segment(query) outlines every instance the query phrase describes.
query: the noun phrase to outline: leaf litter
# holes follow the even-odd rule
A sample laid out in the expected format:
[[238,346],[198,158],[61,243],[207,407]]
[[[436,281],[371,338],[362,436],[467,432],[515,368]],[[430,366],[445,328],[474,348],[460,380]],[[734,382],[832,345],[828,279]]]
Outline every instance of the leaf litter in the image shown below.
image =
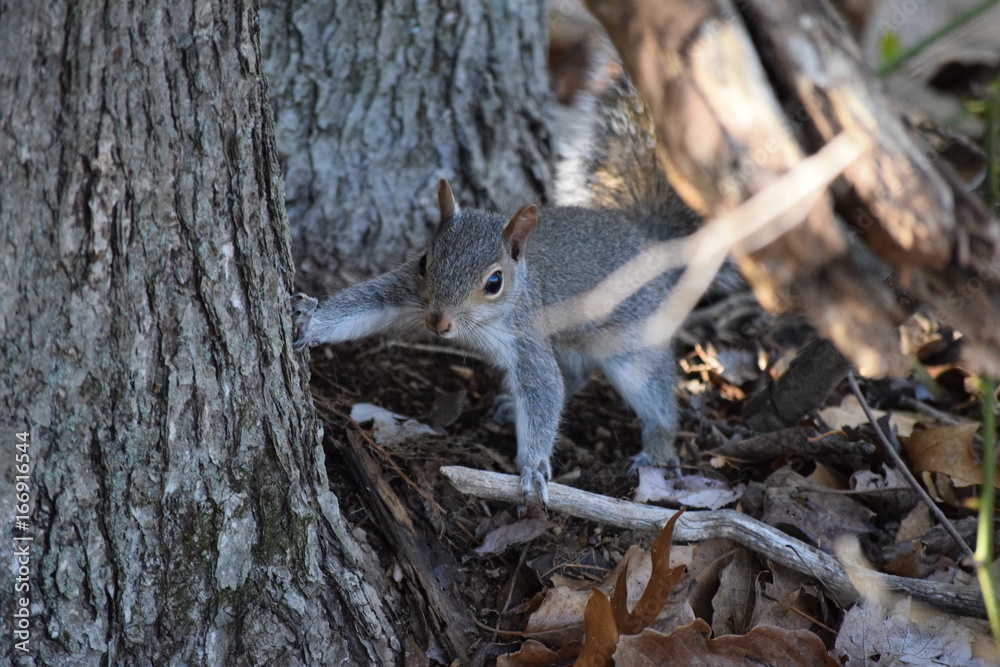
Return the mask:
[[[982,620],[944,614],[904,598],[870,590],[854,605],[833,598],[811,573],[790,570],[724,538],[671,546],[667,537],[602,526],[565,516],[514,518],[511,507],[459,496],[436,471],[449,463],[516,474],[513,430],[490,420],[497,377],[471,357],[457,364],[453,352],[438,355],[397,344],[365,343],[313,351],[313,389],[330,438],[342,442],[351,429],[364,429],[448,513],[445,517],[387,466],[382,470],[436,557],[451,564],[438,579],[468,610],[470,632],[479,632],[468,664],[542,666],[571,664],[852,665],[883,664],[986,665],[998,662]],[[676,507],[737,510],[832,554],[846,537],[865,566],[906,578],[975,587],[973,572],[952,540],[885,456],[857,401],[843,385],[835,390],[822,408],[784,431],[756,432],[741,421],[747,398],[783,371],[812,334],[795,316],[768,316],[744,299],[737,308],[712,306],[713,318],[692,318],[680,335],[683,403],[680,444],[686,476],[674,481],[653,470],[640,472],[638,484],[627,468],[641,444],[634,417],[600,377],[568,402],[553,467],[558,480],[602,495]],[[920,313],[900,327],[905,351],[921,365],[913,377],[864,381],[865,396],[898,434],[909,467],[942,507],[966,542],[972,544],[980,478],[977,400],[969,372],[956,361],[961,337]],[[385,541],[382,529],[330,447],[327,462],[331,485],[360,539],[371,546],[415,612],[407,653],[424,651],[425,664],[448,664],[436,626],[443,622],[408,577],[410,564]],[[933,142],[947,141],[948,128],[926,131],[926,114],[914,103],[906,111]],[[966,159],[960,173],[981,172],[981,159]],[[354,425],[335,416],[353,409]],[[928,30],[901,35],[904,43]],[[870,15],[883,17],[887,2]]]
[[[389,410],[359,405],[354,428],[365,430],[457,519],[469,525],[478,540],[470,543],[393,478],[413,517],[424,517],[428,539],[443,539],[466,574],[466,584],[453,583],[483,630],[480,664],[539,666],[577,664],[687,664],[870,664],[876,654],[884,661],[898,656],[903,664],[990,664],[989,642],[979,619],[947,617],[930,625],[896,603],[870,599],[848,606],[833,598],[813,576],[772,563],[744,547],[723,539],[669,546],[663,533],[654,541],[641,532],[613,529],[558,515],[515,518],[513,508],[459,497],[435,472],[437,465],[457,463],[513,473],[514,438],[509,426],[492,426],[488,418],[492,396],[490,371],[471,363],[458,373],[443,359],[437,400],[421,403],[418,397],[429,389],[419,379],[439,373],[425,366],[397,389],[387,382],[341,390],[325,384],[330,400],[350,408],[359,396],[382,395]],[[718,383],[729,383],[722,373],[700,373],[705,379],[697,397],[698,413],[684,412],[685,432],[704,434],[698,450],[687,450],[686,458],[702,464],[674,481],[654,469],[640,470],[638,480],[628,472],[628,459],[640,446],[632,415],[605,383],[593,382],[571,402],[554,466],[560,480],[611,497],[628,497],[671,507],[734,508],[833,554],[838,539],[848,536],[857,541],[871,567],[896,575],[970,586],[976,585],[957,548],[878,448],[874,433],[844,386],[827,400],[846,409],[822,411],[789,430],[765,434],[744,430],[739,421],[739,391],[715,392]],[[949,504],[949,515],[968,541],[975,527],[968,506],[977,486],[967,484],[978,474],[974,403],[955,381],[936,404],[959,424],[942,424],[929,415],[898,409],[891,397],[928,396],[919,381],[867,381],[864,386],[898,430],[912,433],[901,439],[908,462]],[[446,400],[450,425],[438,430],[424,425]],[[348,512],[363,512],[346,481],[337,491]],[[736,378],[755,383],[745,362]],[[919,639],[932,626],[939,639],[932,643]],[[960,370],[942,367],[935,371],[954,380]],[[439,656],[440,646],[426,636],[416,644],[434,648]],[[423,364],[440,363],[430,354]],[[343,379],[344,358],[337,361]]]

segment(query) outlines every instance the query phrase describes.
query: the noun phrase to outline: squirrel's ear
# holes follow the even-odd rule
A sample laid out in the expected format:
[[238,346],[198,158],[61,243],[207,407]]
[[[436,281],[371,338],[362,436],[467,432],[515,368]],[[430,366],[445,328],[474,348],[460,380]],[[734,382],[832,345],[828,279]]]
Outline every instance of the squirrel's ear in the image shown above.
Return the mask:
[[523,253],[526,241],[537,226],[538,208],[532,204],[523,207],[515,214],[507,225],[503,233],[505,239],[511,243],[511,258],[517,261]]
[[445,179],[441,179],[439,185],[438,194],[438,198],[440,210],[440,222],[442,223],[454,216],[460,210],[456,202],[449,182]]

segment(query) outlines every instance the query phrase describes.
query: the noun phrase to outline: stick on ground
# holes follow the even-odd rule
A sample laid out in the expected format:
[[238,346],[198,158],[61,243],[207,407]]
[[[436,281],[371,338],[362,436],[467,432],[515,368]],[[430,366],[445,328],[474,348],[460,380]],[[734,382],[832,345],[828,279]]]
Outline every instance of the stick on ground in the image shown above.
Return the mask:
[[[718,538],[729,539],[789,568],[816,577],[838,601],[848,605],[861,596],[851,582],[845,569],[836,558],[757,520],[733,510],[715,511],[688,511],[677,521],[673,536],[674,541],[699,541]],[[675,511],[606,497],[550,482],[548,510],[613,526],[658,532]],[[986,612],[979,588],[906,578],[871,571],[863,573],[866,579],[886,590],[902,593],[950,613],[985,618]],[[477,497],[516,504],[524,501],[517,476],[446,465],[440,470],[460,492]]]
[[962,538],[949,520],[910,471],[897,450],[896,443],[889,440],[890,436],[894,442],[896,437],[891,433],[887,435],[874,416],[858,385],[853,373],[849,373],[847,377],[851,388],[880,440],[886,455],[891,459],[896,470],[901,473],[908,483],[916,492],[945,529],[969,558],[974,559],[973,551]]

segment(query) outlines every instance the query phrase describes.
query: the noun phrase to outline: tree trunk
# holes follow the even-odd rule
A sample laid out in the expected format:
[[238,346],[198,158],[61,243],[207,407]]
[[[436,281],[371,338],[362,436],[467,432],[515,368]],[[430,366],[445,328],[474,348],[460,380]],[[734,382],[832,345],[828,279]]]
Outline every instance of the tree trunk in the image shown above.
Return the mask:
[[549,179],[550,94],[546,76],[546,3],[523,3],[512,0],[484,4],[475,0],[397,1],[365,4],[346,0],[273,0],[261,8],[265,68],[271,85],[297,269],[297,283],[309,292],[325,293],[387,268],[424,243],[437,218],[436,187],[439,178],[451,180],[460,204],[510,210],[539,199]]
[[[20,574],[3,567],[0,630],[5,639],[26,624],[27,643],[7,646],[6,657],[29,664],[392,664],[402,652],[394,595],[373,553],[353,538],[328,487],[323,451],[298,356],[290,350],[287,302],[293,266],[253,3],[190,2],[136,3],[67,1],[7,3],[0,16],[0,88],[6,97],[0,122],[0,215],[6,248],[0,259],[0,413],[3,441],[0,493],[5,557],[25,546],[23,588],[12,598]],[[29,456],[27,509],[15,494],[16,455]]]

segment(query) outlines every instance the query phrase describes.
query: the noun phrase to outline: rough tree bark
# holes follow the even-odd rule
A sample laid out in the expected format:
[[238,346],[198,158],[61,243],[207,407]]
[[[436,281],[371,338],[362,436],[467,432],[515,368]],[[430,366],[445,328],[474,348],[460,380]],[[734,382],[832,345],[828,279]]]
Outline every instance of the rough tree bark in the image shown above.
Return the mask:
[[[303,369],[290,347],[287,305],[293,267],[253,3],[64,1],[7,3],[0,14],[0,86],[5,99],[0,124],[0,216],[6,249],[0,256],[0,413],[3,447],[0,494],[5,562],[10,562],[12,537],[32,537],[26,562],[30,616],[29,653],[13,648],[14,576],[8,566],[0,573],[0,627],[6,660],[28,664],[393,664],[401,652],[396,599],[374,557],[348,530],[328,485],[313,409],[303,387]],[[25,526],[12,527],[15,436],[30,432],[30,513]]]
[[443,177],[451,180],[460,204],[513,210],[533,200],[538,201],[549,181],[550,99],[546,70],[546,4],[506,0],[485,4],[476,0],[394,1],[364,4],[347,0],[270,0],[261,9],[263,47],[276,118],[299,286],[311,292],[326,293],[391,266],[424,241],[436,218],[436,184]]
[[[932,162],[885,97],[835,13],[826,2],[697,0],[679,3],[587,1],[607,29],[650,106],[672,183],[688,203],[709,218],[728,211],[787,171],[841,131],[866,136],[873,146],[845,171],[837,186],[815,205],[801,225],[774,242],[741,258],[741,265],[764,304],[774,309],[799,308],[851,359],[871,374],[905,370],[909,363],[900,356],[895,328],[905,313],[893,290],[899,289],[934,308],[936,314],[965,334],[968,362],[978,370],[1000,374],[1000,227],[974,196],[969,195],[947,165]],[[835,222],[834,211],[851,226],[848,230]],[[887,282],[887,266],[895,273]]]

